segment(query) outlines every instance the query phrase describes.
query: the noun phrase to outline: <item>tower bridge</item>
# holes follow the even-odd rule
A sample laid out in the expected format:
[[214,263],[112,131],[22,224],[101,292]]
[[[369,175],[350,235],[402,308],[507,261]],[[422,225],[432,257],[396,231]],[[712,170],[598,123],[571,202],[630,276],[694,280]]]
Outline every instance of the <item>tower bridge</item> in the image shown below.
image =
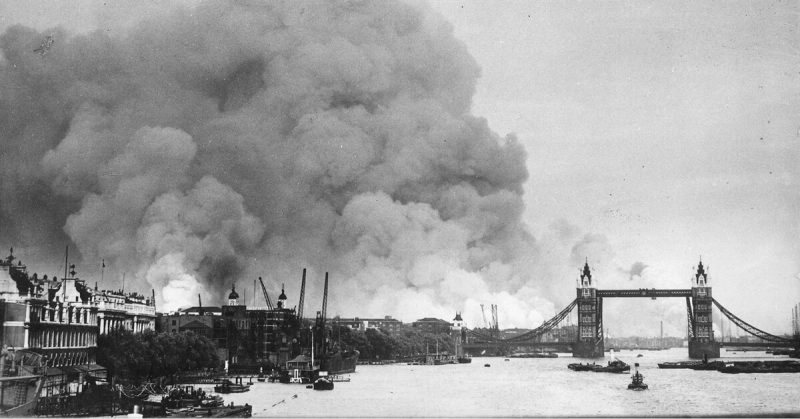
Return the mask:
[[[765,341],[759,346],[786,347],[798,346],[800,340],[773,335],[749,324],[728,310],[713,298],[712,291],[705,268],[700,260],[692,279],[691,288],[685,289],[658,289],[652,288],[605,290],[597,289],[592,280],[592,274],[587,262],[581,272],[575,299],[559,313],[536,328],[523,334],[507,338],[500,338],[497,329],[490,332],[475,330],[467,331],[472,341],[464,344],[464,349],[473,353],[493,349],[499,353],[513,347],[524,347],[542,349],[571,351],[574,357],[594,358],[603,357],[604,349],[603,301],[607,298],[684,298],[686,303],[688,348],[690,358],[719,357],[721,345],[730,346],[730,342],[724,344],[715,339],[713,327],[713,307],[744,331]],[[578,320],[576,333],[569,340],[545,341],[542,338],[551,333],[573,310],[577,310]]]

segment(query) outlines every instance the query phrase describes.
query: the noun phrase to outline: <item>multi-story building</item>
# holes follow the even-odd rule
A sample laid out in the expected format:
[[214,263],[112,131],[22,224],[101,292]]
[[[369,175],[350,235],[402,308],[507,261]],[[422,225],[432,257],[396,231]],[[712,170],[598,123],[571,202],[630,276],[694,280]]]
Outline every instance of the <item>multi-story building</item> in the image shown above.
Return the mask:
[[0,261],[0,340],[4,348],[11,350],[24,349],[42,354],[46,358],[47,374],[42,395],[47,396],[80,392],[84,383],[90,380],[106,380],[106,368],[96,364],[96,357],[98,336],[116,327],[120,327],[137,332],[155,328],[155,309],[154,298],[146,298],[134,293],[103,291],[89,288],[84,281],[76,276],[75,265],[70,265],[68,275],[61,279],[28,273],[26,266],[16,259],[11,249],[10,255]]
[[176,333],[184,331],[191,331],[196,334],[201,335],[213,340],[219,339],[213,331],[222,329],[222,315],[220,307],[206,307],[198,306],[179,310],[171,313],[157,313],[156,330],[160,332]]
[[416,321],[412,323],[412,327],[422,332],[431,333],[449,333],[452,325],[451,323],[441,319],[431,318],[424,318]]
[[99,334],[105,334],[115,328],[122,328],[136,333],[156,329],[156,312],[154,291],[152,297],[146,297],[134,292],[126,293],[121,290],[98,290],[96,286],[91,292],[93,301],[97,303]]
[[308,339],[300,325],[294,310],[286,307],[286,296],[283,289],[278,299],[276,307],[257,307],[249,308],[240,302],[239,294],[233,286],[228,296],[227,304],[220,307],[194,307],[167,314],[160,314],[158,318],[158,330],[165,332],[181,332],[190,330],[213,339],[217,347],[221,359],[226,360],[230,368],[258,369],[260,365],[283,365],[293,357],[300,353],[301,339]]
[[354,330],[365,331],[369,329],[376,329],[381,330],[391,335],[394,335],[402,331],[404,324],[399,320],[387,315],[383,318],[361,318],[357,317],[353,318],[347,318],[335,317],[328,321],[333,325],[347,327]]
[[24,349],[42,354],[48,367],[42,394],[45,396],[80,392],[86,379],[105,380],[105,369],[96,364],[96,351],[98,332],[98,309],[83,281],[75,277],[74,269],[70,272],[71,277],[60,280],[55,277],[48,279],[46,275],[40,279],[37,274],[29,275],[25,266],[20,261],[14,262],[13,248],[8,257],[0,262],[0,318],[3,325],[0,339],[4,348],[12,350]]

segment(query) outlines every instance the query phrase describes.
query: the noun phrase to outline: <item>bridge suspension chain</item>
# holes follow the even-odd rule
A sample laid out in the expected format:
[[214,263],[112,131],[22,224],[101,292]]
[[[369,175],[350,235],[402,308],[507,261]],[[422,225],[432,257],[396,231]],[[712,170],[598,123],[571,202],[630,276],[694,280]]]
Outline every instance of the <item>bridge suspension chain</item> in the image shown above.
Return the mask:
[[687,335],[690,339],[695,337],[694,330],[695,332],[694,320],[694,316],[692,310],[692,306],[690,297],[686,296],[687,316]]
[[577,304],[577,299],[575,299],[559,313],[552,318],[548,320],[538,327],[521,335],[504,340],[508,342],[516,342],[523,341],[538,337],[551,330],[565,318],[574,308]]
[[721,312],[739,327],[752,335],[767,341],[776,342],[792,342],[792,339],[776,336],[755,327],[749,324],[732,313],[723,307],[717,300],[712,298],[713,302]]
[[502,339],[495,336],[491,336],[474,330],[469,330],[468,333],[474,337],[489,342],[518,342],[532,339],[538,337],[554,328],[559,323],[573,310],[577,303],[577,299],[572,301],[569,305],[556,315],[538,327],[521,335],[506,339]]
[[475,331],[471,329],[466,332],[471,336],[482,340],[484,341],[491,342],[493,342],[499,340],[496,337]]

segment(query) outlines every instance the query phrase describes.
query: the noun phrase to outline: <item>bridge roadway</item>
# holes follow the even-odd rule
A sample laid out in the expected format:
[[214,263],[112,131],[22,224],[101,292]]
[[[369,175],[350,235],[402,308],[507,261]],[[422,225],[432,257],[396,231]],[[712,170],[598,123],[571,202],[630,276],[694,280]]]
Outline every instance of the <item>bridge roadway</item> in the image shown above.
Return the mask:
[[796,343],[794,342],[730,342],[728,341],[724,342],[720,341],[719,343],[721,347],[740,348],[791,348],[795,347]]
[[604,290],[596,290],[597,297],[639,297],[637,298],[645,297],[645,298],[649,297],[653,298],[660,297],[692,297],[692,289],[653,289],[641,288],[639,289]]
[[470,352],[501,347],[512,348],[517,347],[540,348],[545,348],[556,349],[565,352],[571,351],[574,342],[534,342],[530,341],[512,342],[504,342],[500,341],[495,343],[491,342],[481,342],[467,343],[463,345],[463,350]]

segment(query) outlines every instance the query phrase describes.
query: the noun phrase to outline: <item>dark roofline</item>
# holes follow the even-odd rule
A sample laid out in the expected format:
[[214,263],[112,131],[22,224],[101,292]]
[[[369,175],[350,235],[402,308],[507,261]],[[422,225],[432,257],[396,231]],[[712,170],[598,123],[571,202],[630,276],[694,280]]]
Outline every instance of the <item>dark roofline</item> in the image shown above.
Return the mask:
[[194,306],[196,307],[191,307],[183,309],[178,310],[178,311],[183,313],[194,312],[201,312],[199,311],[208,312],[217,312],[221,313],[221,307],[212,306],[208,306],[204,307]]

